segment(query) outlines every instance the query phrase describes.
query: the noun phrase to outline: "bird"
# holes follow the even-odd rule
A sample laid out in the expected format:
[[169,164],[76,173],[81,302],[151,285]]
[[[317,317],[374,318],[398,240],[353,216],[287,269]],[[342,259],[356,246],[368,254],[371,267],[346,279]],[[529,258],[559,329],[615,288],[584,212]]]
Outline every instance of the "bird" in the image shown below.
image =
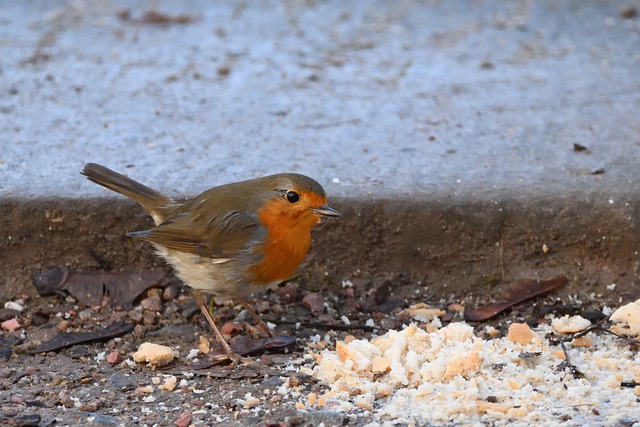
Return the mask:
[[208,296],[232,297],[238,300],[268,337],[273,335],[268,327],[245,300],[244,296],[267,290],[291,278],[306,255],[311,243],[311,230],[324,217],[340,217],[341,213],[328,205],[324,189],[317,181],[305,175],[294,173],[283,173],[216,186],[194,197],[182,200],[174,199],[104,166],[88,162],[80,173],[91,181],[136,201],[149,213],[156,226],[147,230],[128,232],[127,236],[150,242],[158,255],[172,266],[176,276],[192,289],[194,299],[213,330],[232,366],[246,360],[236,353],[226,341],[215,323],[207,306]]

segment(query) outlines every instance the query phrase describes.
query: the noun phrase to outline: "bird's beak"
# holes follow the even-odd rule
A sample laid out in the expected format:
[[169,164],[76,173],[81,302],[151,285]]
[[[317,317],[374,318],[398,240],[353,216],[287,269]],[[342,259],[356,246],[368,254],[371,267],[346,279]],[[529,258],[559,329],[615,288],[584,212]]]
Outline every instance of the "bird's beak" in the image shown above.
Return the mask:
[[311,210],[316,213],[325,216],[336,217],[340,217],[341,215],[338,211],[332,208],[325,204],[326,205],[323,205],[318,208],[312,208]]

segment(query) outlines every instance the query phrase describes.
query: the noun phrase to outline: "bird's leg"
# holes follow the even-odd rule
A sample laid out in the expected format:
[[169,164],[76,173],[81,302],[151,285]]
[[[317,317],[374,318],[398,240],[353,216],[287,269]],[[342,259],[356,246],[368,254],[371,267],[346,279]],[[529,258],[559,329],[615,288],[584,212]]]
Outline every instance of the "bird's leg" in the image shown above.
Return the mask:
[[271,339],[274,335],[265,322],[258,316],[245,299],[241,296],[235,296],[235,297],[247,311],[257,324]]
[[[214,297],[213,296],[209,298],[208,306],[208,310],[211,315],[213,315],[213,313],[216,307],[216,302]],[[206,296],[205,297],[206,299]]]
[[194,299],[213,330],[217,338],[231,362],[231,369],[238,365],[245,362],[245,359],[234,351],[226,341],[214,321],[207,306],[207,295],[200,291],[194,289],[193,294]]

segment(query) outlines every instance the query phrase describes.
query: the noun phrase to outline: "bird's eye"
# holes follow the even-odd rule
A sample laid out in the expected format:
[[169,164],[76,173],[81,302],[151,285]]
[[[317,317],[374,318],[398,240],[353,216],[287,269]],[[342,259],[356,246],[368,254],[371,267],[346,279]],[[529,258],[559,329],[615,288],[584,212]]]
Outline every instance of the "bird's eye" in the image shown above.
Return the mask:
[[300,198],[299,194],[293,191],[288,191],[285,196],[290,203],[294,203],[298,202]]

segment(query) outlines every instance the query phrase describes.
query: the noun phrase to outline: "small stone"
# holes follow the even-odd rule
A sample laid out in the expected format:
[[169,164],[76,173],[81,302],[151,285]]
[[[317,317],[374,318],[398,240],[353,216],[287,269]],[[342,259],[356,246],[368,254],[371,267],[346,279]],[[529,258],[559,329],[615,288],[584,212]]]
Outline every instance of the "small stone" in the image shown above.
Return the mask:
[[259,362],[261,365],[265,366],[269,366],[273,365],[274,362],[273,357],[272,357],[268,355],[264,355],[260,357]]
[[152,312],[148,312],[144,314],[143,320],[142,322],[144,326],[153,326],[158,324],[158,317]]
[[133,333],[136,338],[143,338],[146,334],[147,328],[144,326],[140,325],[136,325],[134,328],[134,329]]
[[106,360],[109,364],[114,365],[119,363],[122,361],[122,357],[118,351],[112,351],[107,355]]
[[89,402],[83,404],[78,408],[80,411],[89,412],[94,412],[98,410],[102,406],[100,401],[98,400],[93,400]]
[[288,380],[288,386],[291,387],[295,387],[299,385],[300,383],[300,381],[298,377],[294,375],[292,375]]
[[262,301],[256,304],[256,311],[261,314],[264,314],[269,312],[270,310],[270,303],[267,301]]
[[68,351],[69,356],[75,359],[81,359],[79,360],[90,358],[93,354],[93,352],[91,348],[87,346],[83,345],[78,345],[70,348]]
[[146,310],[154,312],[158,312],[162,310],[162,300],[160,296],[158,295],[153,295],[149,297],[144,299],[140,302],[140,305]]
[[138,323],[138,324],[142,322],[144,316],[142,312],[139,310],[132,310],[128,313],[130,318],[133,322]]
[[57,328],[60,332],[66,332],[66,331],[69,327],[70,323],[68,320],[62,320],[58,323]]
[[273,289],[273,292],[277,294],[284,303],[292,303],[297,300],[298,284],[289,282],[285,286],[281,287],[277,287]]
[[14,417],[13,420],[14,425],[20,427],[24,427],[39,426],[41,421],[40,415],[36,414],[21,414]]
[[0,321],[4,321],[18,316],[20,312],[16,310],[4,308],[0,308]]
[[451,303],[447,308],[448,310],[459,313],[463,313],[465,309],[465,306],[462,305],[457,303]]
[[22,327],[18,321],[16,317],[10,319],[3,322],[2,322],[1,326],[3,330],[10,332],[16,331]]
[[78,313],[78,317],[83,321],[88,321],[92,319],[93,315],[93,311],[89,309],[84,309],[86,310],[83,310]]
[[232,336],[242,332],[243,329],[242,326],[234,322],[226,322],[226,323],[221,326],[223,327],[220,327],[220,331],[223,335],[227,335]]
[[308,309],[315,314],[322,313],[324,310],[324,302],[320,295],[316,293],[309,293],[302,299],[302,305]]
[[121,425],[121,420],[115,417],[104,415],[97,412],[92,412],[90,416],[94,419],[92,425],[105,426],[114,426]]
[[271,376],[262,381],[262,386],[267,387],[277,387],[281,386],[284,382],[279,376]]
[[171,284],[164,289],[162,296],[165,301],[172,301],[176,299],[177,299],[180,294],[180,289],[178,285],[172,284]]
[[109,383],[113,386],[117,388],[122,391],[129,391],[135,389],[137,382],[132,376],[124,374],[113,374],[109,379]]
[[168,302],[166,303],[165,304],[164,311],[163,315],[167,317],[174,313],[176,313],[180,310],[176,303],[172,302]]
[[159,288],[152,288],[147,291],[147,296],[149,297],[156,296],[161,297],[163,293],[163,289]]
[[192,417],[191,413],[187,412],[183,412],[178,418],[174,424],[178,427],[187,427],[190,425]]
[[191,301],[188,305],[184,307],[181,314],[185,319],[189,319],[195,315],[195,314],[200,312],[200,309],[195,302]]
[[[0,359],[10,359],[13,354],[13,350],[11,347],[5,346],[0,346]],[[1,378],[1,374],[0,376]]]
[[4,307],[5,309],[14,310],[20,312],[24,309],[23,305],[21,303],[14,301],[7,301],[6,303],[5,301]]
[[199,349],[191,349],[186,356],[187,359],[191,360],[197,358],[200,353],[201,353]]

